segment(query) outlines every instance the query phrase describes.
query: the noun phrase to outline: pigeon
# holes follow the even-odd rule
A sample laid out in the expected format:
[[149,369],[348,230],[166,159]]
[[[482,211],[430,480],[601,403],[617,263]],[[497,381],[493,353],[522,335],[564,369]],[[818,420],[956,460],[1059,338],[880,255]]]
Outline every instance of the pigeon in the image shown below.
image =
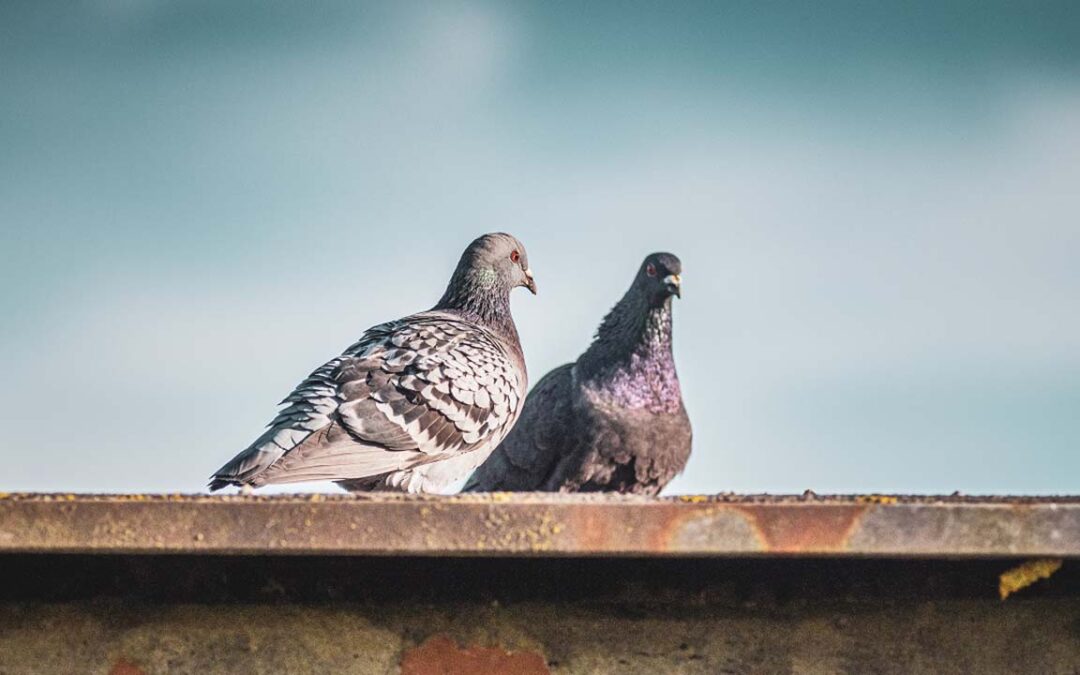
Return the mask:
[[520,422],[463,487],[465,491],[550,491],[569,492],[602,491],[655,495],[684,468],[691,451],[692,431],[682,399],[672,351],[672,296],[681,297],[681,261],[670,253],[654,253],[645,258],[628,291],[603,320],[590,347],[573,363],[560,366],[541,379],[527,397]]
[[348,490],[388,489],[408,492],[440,493],[458,487],[511,430],[521,411],[528,380],[523,355],[508,301],[511,289],[524,285],[535,295],[536,286],[523,245],[511,235],[496,232],[479,237],[465,249],[442,298],[432,309],[372,327],[340,355],[313,371],[280,405],[284,406],[258,439],[211,476],[210,491],[233,485],[247,489],[273,484],[331,480]]

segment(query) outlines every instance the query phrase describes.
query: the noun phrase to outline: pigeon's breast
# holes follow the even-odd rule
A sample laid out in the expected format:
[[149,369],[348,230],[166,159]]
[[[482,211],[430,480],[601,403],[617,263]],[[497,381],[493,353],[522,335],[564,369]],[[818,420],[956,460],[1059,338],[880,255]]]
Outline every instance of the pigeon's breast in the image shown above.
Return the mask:
[[628,363],[606,372],[604,376],[583,385],[587,397],[597,405],[633,411],[643,411],[650,414],[678,414],[683,408],[680,386],[674,366],[669,360],[644,358],[635,355]]
[[594,484],[599,489],[617,489],[621,491],[642,491],[654,495],[685,468],[690,455],[691,440],[690,425],[684,408],[680,406],[674,413],[651,411],[648,407],[623,407],[603,391],[584,389],[577,405],[578,433],[576,444],[584,461],[583,467],[584,485]]
[[630,458],[664,458],[684,462],[689,455],[691,442],[689,420],[679,397],[674,401],[659,402],[654,398],[641,395],[632,388],[623,391],[582,387],[576,407],[585,438],[579,439],[600,455],[621,457],[623,462]]

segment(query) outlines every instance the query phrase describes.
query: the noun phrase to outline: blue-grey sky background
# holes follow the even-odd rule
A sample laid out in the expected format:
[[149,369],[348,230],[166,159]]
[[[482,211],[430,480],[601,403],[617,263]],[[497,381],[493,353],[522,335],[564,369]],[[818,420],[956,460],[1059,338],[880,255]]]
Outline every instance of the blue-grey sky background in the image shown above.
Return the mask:
[[541,289],[538,298],[519,291],[512,300],[532,378],[578,355],[647,252],[668,249],[684,261],[685,295],[675,308],[676,357],[696,439],[691,463],[669,492],[763,491],[1080,492],[1080,4],[1069,1],[579,3],[167,0],[9,1],[0,4],[0,387],[0,490],[199,491],[210,473],[256,436],[293,385],[375,323],[428,307],[437,299],[464,244],[483,231],[508,230],[524,240]]

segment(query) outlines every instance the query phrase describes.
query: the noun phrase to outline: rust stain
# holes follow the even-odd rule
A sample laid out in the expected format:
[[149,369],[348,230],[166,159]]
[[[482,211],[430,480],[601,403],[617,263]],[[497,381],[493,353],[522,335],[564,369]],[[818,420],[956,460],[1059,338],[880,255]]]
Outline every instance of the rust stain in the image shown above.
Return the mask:
[[613,531],[610,520],[591,510],[574,510],[569,513],[572,526],[570,530],[573,535],[573,542],[578,548],[593,551],[601,551],[609,549],[612,536],[619,537],[618,533]]
[[145,675],[145,671],[130,661],[123,657],[120,657],[109,670],[109,675]]
[[447,635],[435,635],[420,645],[405,652],[401,661],[401,675],[550,675],[550,671],[543,656],[536,652],[528,651],[510,652],[497,647],[486,647],[476,646],[461,648]]
[[646,522],[640,522],[638,527],[642,527],[641,537],[646,550],[654,552],[664,552],[672,549],[672,541],[688,522],[710,515],[716,511],[717,507],[711,505],[707,507],[689,507],[666,509],[660,512],[662,517]]
[[746,517],[754,529],[766,551],[785,553],[844,551],[847,547],[849,538],[871,504],[832,504],[763,506],[759,505],[741,505],[734,507]]
[[[1080,497],[907,497],[900,495],[694,495],[660,499],[600,494],[513,494],[434,497],[380,494],[374,496],[338,495],[198,496],[152,495],[0,495],[0,552],[144,552],[365,554],[372,553],[443,555],[504,553],[510,555],[615,554],[876,554],[882,551],[949,554],[1078,555],[1080,538],[1068,536],[1080,525]],[[876,530],[868,540],[859,534],[871,511],[890,515],[873,523]],[[944,531],[937,527],[938,522],[958,523]],[[985,528],[992,528],[993,540],[986,539]]]

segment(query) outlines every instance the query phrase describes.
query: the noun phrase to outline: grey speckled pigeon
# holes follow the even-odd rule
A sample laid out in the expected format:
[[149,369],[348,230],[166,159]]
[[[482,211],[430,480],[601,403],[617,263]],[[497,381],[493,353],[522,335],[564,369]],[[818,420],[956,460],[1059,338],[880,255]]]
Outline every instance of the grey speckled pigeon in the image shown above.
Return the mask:
[[677,256],[657,252],[645,258],[629,290],[604,319],[591,346],[573,363],[564,365],[548,373],[528,395],[520,422],[466,484],[465,491],[609,491],[655,495],[684,468],[691,450],[691,427],[683,404],[672,352],[672,295],[681,296],[681,264]]
[[393,489],[411,492],[442,492],[462,482],[491,452],[512,428],[521,410],[528,381],[521,348],[509,304],[510,290],[521,285],[537,292],[524,247],[512,235],[499,233],[480,236],[464,252],[441,300],[433,309],[373,327],[341,355],[316,370],[291,393],[265,433],[212,476],[210,490],[230,485],[259,487],[268,484],[331,480],[350,490]]

